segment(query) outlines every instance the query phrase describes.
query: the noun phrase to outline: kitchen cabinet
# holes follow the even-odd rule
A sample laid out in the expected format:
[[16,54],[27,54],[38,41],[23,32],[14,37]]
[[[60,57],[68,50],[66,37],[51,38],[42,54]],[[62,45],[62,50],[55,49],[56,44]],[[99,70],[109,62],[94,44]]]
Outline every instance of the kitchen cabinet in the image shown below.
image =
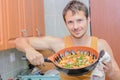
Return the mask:
[[6,11],[5,16],[6,14],[6,21],[5,19],[4,24],[6,24],[4,27],[6,31],[4,32],[6,32],[5,37],[6,35],[5,39],[6,43],[6,48],[13,48],[14,47],[13,42],[14,39],[20,36],[20,32],[19,29],[20,31],[19,19],[20,15],[19,17],[19,11],[18,0],[4,0],[5,2]]
[[113,51],[114,56],[120,68],[120,57],[119,55],[120,51],[119,47],[120,45],[119,40],[120,42],[120,35],[119,37],[120,31],[119,32],[120,28],[120,9],[119,11],[120,5],[119,6],[120,0],[96,0],[98,1],[94,0],[90,0],[91,17],[91,23],[92,29],[91,27],[92,31],[91,29],[92,33],[92,35],[97,36],[100,38],[102,38],[106,40],[110,45]]
[[2,0],[0,0],[0,50],[4,48],[5,46],[4,37],[3,32],[4,34],[4,28],[2,27],[3,25],[3,9],[2,5],[3,7]]
[[[44,0],[23,0],[23,7],[24,5],[23,10],[24,19],[23,19],[25,23],[23,29],[22,29],[24,36],[44,36],[45,34],[45,30],[44,25],[45,27],[44,22]],[[23,32],[27,31],[26,32],[26,33]]]
[[[8,49],[16,47],[15,46],[13,42],[17,37],[19,37],[24,36],[22,37],[38,36],[38,33],[40,37],[40,33],[43,35],[45,35],[44,30],[44,11],[43,13],[44,9],[43,5],[44,0],[0,0],[0,24],[1,22],[0,27],[0,50]],[[37,30],[36,28],[37,26]]]
[[22,0],[23,2],[23,16],[24,20],[23,18],[24,22],[24,23],[22,31],[24,37],[33,36],[33,32],[32,21],[32,0]]
[[33,5],[32,9],[33,7],[32,11],[33,9],[32,13],[33,11],[32,15],[33,13],[32,21],[32,26],[34,26],[33,32],[34,36],[44,36],[45,34],[45,30],[44,26],[46,26],[42,23],[44,23],[44,8],[40,6],[44,6],[43,2],[44,4],[44,0],[33,0],[32,2],[33,4]]
[[8,24],[5,24],[6,18],[6,13],[5,15],[6,11],[5,7],[6,9],[5,1],[4,0],[0,0],[0,50],[3,50],[4,49],[6,44],[5,41],[6,35],[5,37],[6,32],[5,31],[5,26]]

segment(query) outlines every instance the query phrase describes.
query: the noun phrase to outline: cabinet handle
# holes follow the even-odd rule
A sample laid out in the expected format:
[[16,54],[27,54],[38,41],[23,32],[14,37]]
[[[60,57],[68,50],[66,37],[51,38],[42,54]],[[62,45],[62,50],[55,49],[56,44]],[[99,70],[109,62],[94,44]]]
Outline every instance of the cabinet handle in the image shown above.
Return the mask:
[[27,31],[26,29],[23,29],[21,30],[23,37],[27,37],[28,36]]
[[40,37],[40,31],[37,27],[36,30],[38,37]]

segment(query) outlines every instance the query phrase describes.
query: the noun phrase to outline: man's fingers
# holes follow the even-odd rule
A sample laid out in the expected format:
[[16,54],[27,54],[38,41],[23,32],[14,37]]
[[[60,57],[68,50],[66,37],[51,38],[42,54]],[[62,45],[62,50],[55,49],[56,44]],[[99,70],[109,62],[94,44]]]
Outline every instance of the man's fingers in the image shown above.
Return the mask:
[[28,56],[28,60],[29,60],[31,64],[36,65],[40,65],[44,63],[44,58],[42,54],[38,54],[36,55],[32,55]]
[[112,66],[111,62],[102,62],[103,66],[103,68],[104,72],[108,73],[108,71],[109,73],[112,68]]

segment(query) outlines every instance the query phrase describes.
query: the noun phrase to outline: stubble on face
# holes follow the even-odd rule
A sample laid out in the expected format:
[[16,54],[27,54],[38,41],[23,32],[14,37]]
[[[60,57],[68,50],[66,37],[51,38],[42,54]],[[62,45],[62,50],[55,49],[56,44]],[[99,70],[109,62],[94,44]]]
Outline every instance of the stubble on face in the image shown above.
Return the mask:
[[72,11],[68,11],[65,17],[66,21],[66,24],[69,31],[72,37],[80,39],[78,38],[80,38],[84,36],[84,34],[85,36],[87,32],[88,20],[87,20],[83,11],[78,11],[77,13],[73,14]]

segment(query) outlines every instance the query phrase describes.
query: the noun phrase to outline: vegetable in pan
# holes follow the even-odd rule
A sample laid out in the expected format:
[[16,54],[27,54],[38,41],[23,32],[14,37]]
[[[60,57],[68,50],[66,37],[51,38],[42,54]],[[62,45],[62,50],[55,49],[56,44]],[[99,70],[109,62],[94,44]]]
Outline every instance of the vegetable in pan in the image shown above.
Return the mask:
[[93,58],[94,57],[87,54],[82,54],[79,52],[76,53],[78,54],[67,54],[66,56],[62,57],[63,58],[59,61],[58,65],[65,68],[81,68],[91,65],[93,62],[94,64],[95,59]]

